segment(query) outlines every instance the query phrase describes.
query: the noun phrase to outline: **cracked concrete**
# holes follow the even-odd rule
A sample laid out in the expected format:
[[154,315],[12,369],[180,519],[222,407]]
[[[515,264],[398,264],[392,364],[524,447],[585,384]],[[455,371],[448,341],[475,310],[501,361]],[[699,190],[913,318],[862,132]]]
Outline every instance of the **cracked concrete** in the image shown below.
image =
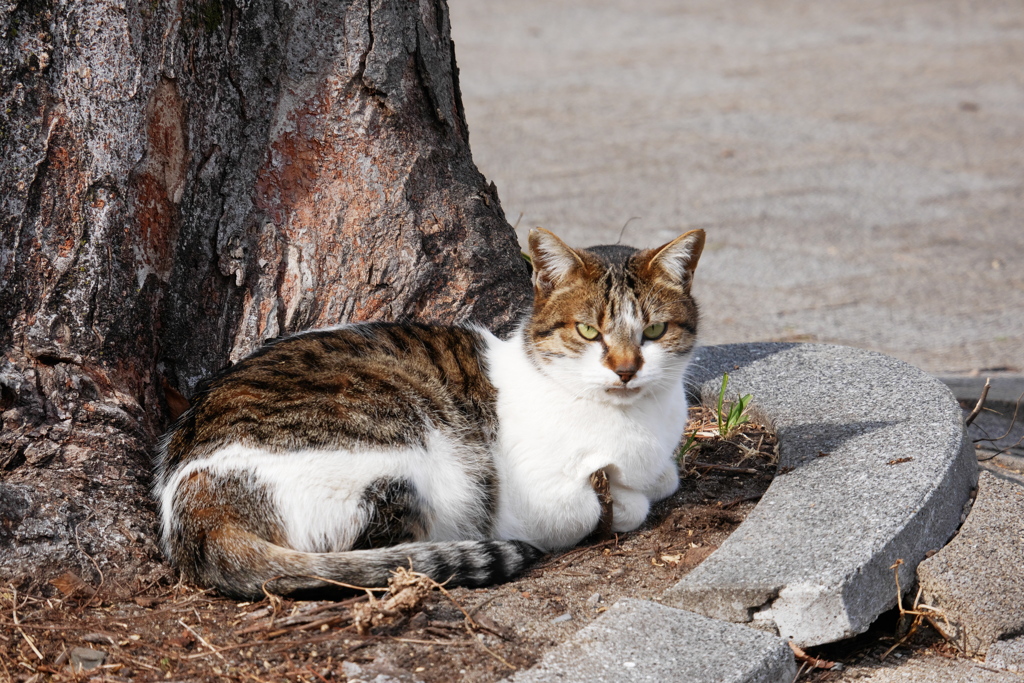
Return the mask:
[[692,379],[706,404],[716,400],[723,370],[730,372],[729,394],[753,394],[752,412],[774,428],[780,440],[780,471],[756,508],[718,550],[665,594],[667,603],[721,619],[753,623],[806,646],[831,642],[864,632],[879,614],[895,605],[896,591],[891,564],[903,559],[901,573],[904,590],[912,586],[914,569],[928,552],[942,547],[958,527],[978,474],[973,448],[966,441],[959,407],[947,387],[917,369],[893,358],[846,347],[781,344],[749,344],[702,348],[696,354]]

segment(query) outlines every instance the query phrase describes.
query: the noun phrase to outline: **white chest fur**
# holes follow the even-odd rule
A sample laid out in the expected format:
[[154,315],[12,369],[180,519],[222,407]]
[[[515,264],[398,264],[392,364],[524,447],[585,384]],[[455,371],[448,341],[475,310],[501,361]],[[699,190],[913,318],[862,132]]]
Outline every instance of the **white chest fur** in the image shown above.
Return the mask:
[[600,505],[590,483],[590,474],[605,467],[613,488],[615,531],[633,530],[646,518],[650,503],[671,495],[679,485],[674,453],[686,425],[687,407],[681,368],[679,376],[641,393],[633,402],[624,405],[581,397],[538,370],[526,356],[518,335],[506,343],[491,337],[488,357],[491,379],[498,390],[499,439],[495,456],[499,480],[499,503],[495,534],[498,538],[526,540],[546,550],[574,545],[595,529],[600,515]]

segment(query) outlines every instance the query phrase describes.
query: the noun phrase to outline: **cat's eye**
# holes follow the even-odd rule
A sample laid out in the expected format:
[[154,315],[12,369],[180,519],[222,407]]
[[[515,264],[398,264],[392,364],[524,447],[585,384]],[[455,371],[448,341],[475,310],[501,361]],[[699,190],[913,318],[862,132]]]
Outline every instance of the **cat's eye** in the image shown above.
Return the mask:
[[577,323],[576,328],[579,334],[586,340],[591,341],[598,339],[600,336],[599,330],[593,326],[582,323]]
[[654,323],[646,327],[643,331],[644,338],[651,340],[655,340],[663,336],[667,328],[666,323],[662,322]]

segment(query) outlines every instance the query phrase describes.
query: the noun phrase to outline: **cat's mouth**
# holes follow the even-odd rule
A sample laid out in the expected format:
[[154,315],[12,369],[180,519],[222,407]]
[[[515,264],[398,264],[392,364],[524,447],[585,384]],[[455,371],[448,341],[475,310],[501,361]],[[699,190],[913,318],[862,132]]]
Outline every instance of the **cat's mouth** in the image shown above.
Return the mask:
[[638,387],[620,386],[610,387],[605,389],[606,393],[616,396],[634,396],[642,390]]

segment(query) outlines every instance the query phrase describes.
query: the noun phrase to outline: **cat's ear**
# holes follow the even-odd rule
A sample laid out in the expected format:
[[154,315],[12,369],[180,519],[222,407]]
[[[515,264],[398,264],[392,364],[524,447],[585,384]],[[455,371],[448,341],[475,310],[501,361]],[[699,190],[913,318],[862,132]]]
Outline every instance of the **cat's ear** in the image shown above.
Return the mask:
[[700,229],[690,231],[663,246],[646,251],[641,257],[646,259],[646,269],[653,274],[661,274],[685,287],[689,286],[704,246],[705,240],[705,232]]
[[529,232],[529,247],[533,272],[532,278],[535,288],[544,294],[550,293],[555,286],[565,280],[575,269],[586,267],[579,254],[552,233],[539,227]]

